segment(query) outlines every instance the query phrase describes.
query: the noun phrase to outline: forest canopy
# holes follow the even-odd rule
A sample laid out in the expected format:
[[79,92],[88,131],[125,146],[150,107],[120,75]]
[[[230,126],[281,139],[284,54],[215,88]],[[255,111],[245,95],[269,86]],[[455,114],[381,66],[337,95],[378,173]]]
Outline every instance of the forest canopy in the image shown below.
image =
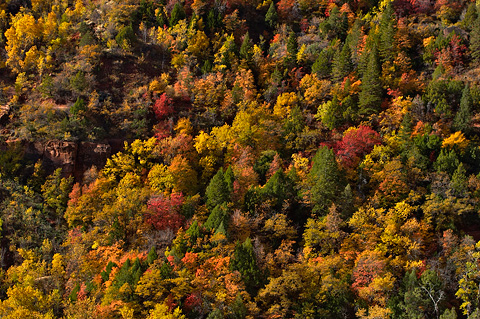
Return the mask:
[[474,0],[251,0],[7,0],[0,3],[0,318],[129,318],[204,318],[208,319],[281,318],[480,318],[480,6]]

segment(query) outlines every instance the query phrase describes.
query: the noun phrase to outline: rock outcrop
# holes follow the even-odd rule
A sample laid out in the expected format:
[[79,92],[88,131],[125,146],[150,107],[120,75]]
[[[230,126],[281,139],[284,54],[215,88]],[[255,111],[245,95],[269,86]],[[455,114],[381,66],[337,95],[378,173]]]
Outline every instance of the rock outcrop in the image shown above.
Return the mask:
[[119,152],[117,140],[105,143],[83,142],[75,142],[67,141],[51,140],[46,142],[27,142],[25,145],[25,154],[28,159],[32,161],[41,160],[47,173],[49,174],[58,168],[62,168],[62,174],[65,176],[74,176],[77,181],[81,180],[84,172],[94,166],[102,168],[112,153],[112,149]]

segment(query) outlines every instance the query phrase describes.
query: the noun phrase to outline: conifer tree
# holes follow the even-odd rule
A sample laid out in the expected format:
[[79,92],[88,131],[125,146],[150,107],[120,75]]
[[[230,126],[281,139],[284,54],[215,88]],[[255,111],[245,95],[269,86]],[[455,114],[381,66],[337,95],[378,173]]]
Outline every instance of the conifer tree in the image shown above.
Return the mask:
[[342,42],[345,38],[348,30],[348,18],[346,14],[340,12],[339,6],[334,6],[330,12],[327,22],[328,27],[329,31],[329,38],[335,38],[340,39]]
[[452,175],[459,165],[460,162],[454,150],[446,151],[448,150],[442,149],[434,164],[434,168],[439,172],[446,172],[450,175]]
[[462,24],[466,29],[471,30],[472,30],[478,17],[478,11],[477,6],[475,2],[473,2],[468,5]]
[[224,179],[230,196],[233,192],[234,188],[233,189],[233,184],[235,180],[235,177],[232,169],[230,165],[225,172],[224,175]]
[[475,21],[473,25],[472,30],[470,33],[470,50],[472,59],[474,63],[479,64],[480,62],[480,14]]
[[276,209],[281,209],[284,201],[289,198],[293,197],[293,186],[291,182],[282,169],[279,169],[266,183],[262,190],[262,194],[264,198],[273,200]]
[[192,222],[192,223],[185,233],[188,237],[190,245],[194,245],[199,237],[201,237],[200,226],[199,228],[198,221],[196,220]]
[[214,234],[224,234],[222,235],[227,236],[227,233],[223,220],[218,227],[216,229]]
[[170,20],[169,19],[170,26],[174,26],[175,25],[181,20],[185,19],[186,17],[186,15],[183,6],[178,2],[176,2],[174,7],[171,13]]
[[229,217],[228,210],[225,205],[217,205],[212,211],[203,226],[207,229],[216,230],[222,223],[224,228],[228,226],[228,219]]
[[382,88],[380,78],[380,69],[379,62],[378,53],[375,46],[372,51],[369,53],[369,57],[367,65],[362,78],[361,88],[361,92],[359,94],[359,111],[360,115],[366,117],[374,113],[377,113],[380,109],[382,101]]
[[150,250],[147,256],[147,264],[152,264],[158,257],[155,246],[153,246]]
[[211,311],[207,317],[207,319],[224,319],[224,317],[220,309],[216,308],[218,309],[214,309],[212,312]]
[[119,32],[115,38],[116,41],[118,45],[124,49],[128,49],[134,45],[136,41],[136,36],[134,32],[131,24],[123,27]]
[[333,63],[332,71],[333,81],[340,81],[352,71],[351,51],[348,43],[345,43],[340,53],[335,56]]
[[394,46],[395,44],[396,22],[394,11],[392,6],[392,2],[388,2],[388,4],[385,9],[383,13],[381,18],[379,32],[380,32],[379,39],[379,53],[382,63],[388,61],[392,62],[395,56]]
[[218,16],[213,8],[208,12],[207,19],[207,26],[210,31],[213,31],[216,27],[218,24]]
[[217,206],[222,204],[228,201],[229,199],[228,185],[225,181],[223,170],[222,167],[212,178],[208,186],[207,187],[205,192],[207,208],[211,210]]
[[291,33],[290,31],[289,37],[287,41],[287,54],[285,60],[286,65],[291,67],[291,66],[295,64],[296,60],[297,50],[298,52],[298,46],[296,34],[292,31]]
[[463,163],[460,163],[455,171],[452,176],[451,182],[450,183],[450,187],[452,190],[454,195],[458,197],[463,197],[468,191],[468,180],[466,175],[466,171],[463,165]]
[[331,72],[331,59],[327,51],[327,49],[323,49],[319,54],[312,66],[312,73],[316,73],[319,78],[324,78],[329,76]]
[[277,12],[273,1],[272,1],[268,10],[265,17],[265,21],[271,28],[275,28],[278,18]]
[[454,118],[452,126],[455,131],[461,131],[466,134],[470,133],[471,111],[473,105],[473,101],[468,83],[463,90],[459,109]]
[[325,146],[322,146],[314,156],[311,170],[308,176],[308,181],[310,185],[310,200],[313,207],[313,212],[322,214],[326,214],[330,205],[339,193],[339,182],[341,178],[336,160],[332,150]]
[[247,317],[248,311],[243,301],[242,295],[238,294],[236,295],[235,301],[231,307],[232,312],[231,317],[233,319],[243,319]]
[[240,53],[240,58],[246,60],[248,63],[251,59],[252,55],[252,46],[250,42],[249,32],[247,31],[245,35],[244,36],[243,41],[241,45],[239,53]]
[[242,278],[245,284],[247,292],[254,296],[256,294],[262,283],[262,275],[260,270],[258,267],[252,243],[249,237],[244,241],[246,242],[241,243],[237,242],[234,253],[234,257],[232,258],[231,265],[232,270],[238,270],[242,276]]

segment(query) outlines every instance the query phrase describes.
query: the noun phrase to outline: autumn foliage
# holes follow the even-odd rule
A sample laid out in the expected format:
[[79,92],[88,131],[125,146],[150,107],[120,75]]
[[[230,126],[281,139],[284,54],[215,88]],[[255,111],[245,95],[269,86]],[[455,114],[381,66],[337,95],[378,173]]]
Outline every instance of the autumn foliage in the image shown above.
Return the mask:
[[159,195],[150,199],[148,203],[147,210],[144,216],[145,222],[146,224],[151,226],[158,230],[170,229],[175,231],[182,226],[184,219],[181,214],[181,210],[184,199],[183,195],[180,193],[173,193],[168,196]]
[[274,1],[152,0],[9,0],[0,2],[0,318],[127,319],[374,318],[480,318],[480,84],[478,78],[480,62],[480,8],[475,0],[278,0]]

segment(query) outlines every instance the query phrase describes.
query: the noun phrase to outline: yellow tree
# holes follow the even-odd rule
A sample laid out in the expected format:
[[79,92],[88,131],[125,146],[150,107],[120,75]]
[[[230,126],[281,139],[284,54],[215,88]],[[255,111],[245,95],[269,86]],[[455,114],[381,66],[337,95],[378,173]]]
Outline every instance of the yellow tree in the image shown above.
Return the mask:
[[42,38],[43,32],[43,24],[36,21],[33,15],[28,13],[20,12],[12,18],[12,19],[10,28],[5,32],[6,42],[7,59],[6,64],[16,73],[21,73],[24,69],[23,61],[24,61],[26,53],[30,51],[30,55],[33,56],[32,47]]

